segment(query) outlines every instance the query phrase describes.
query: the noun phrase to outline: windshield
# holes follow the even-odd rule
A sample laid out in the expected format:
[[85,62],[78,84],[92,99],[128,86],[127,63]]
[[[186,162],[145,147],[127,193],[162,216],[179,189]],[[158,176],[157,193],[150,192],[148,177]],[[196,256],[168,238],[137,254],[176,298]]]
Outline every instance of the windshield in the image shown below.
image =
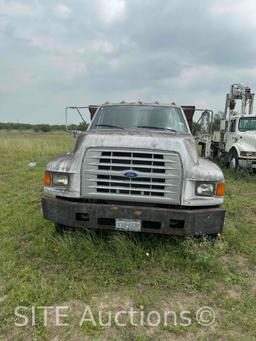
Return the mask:
[[90,129],[100,128],[104,129],[109,128],[134,129],[147,129],[168,130],[181,133],[188,133],[188,131],[182,111],[178,108],[167,106],[132,105],[117,105],[113,106],[102,106],[97,113],[95,118],[92,123]]
[[241,118],[239,122],[239,131],[243,131],[242,132],[250,130],[256,130],[256,117],[249,117],[251,118],[245,117],[247,118]]

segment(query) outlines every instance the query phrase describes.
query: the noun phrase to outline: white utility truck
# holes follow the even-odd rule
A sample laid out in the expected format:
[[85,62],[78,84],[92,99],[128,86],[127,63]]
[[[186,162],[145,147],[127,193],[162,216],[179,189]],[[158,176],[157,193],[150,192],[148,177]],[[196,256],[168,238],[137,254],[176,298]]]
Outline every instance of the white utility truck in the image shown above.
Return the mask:
[[[213,111],[207,109],[203,110],[190,107],[193,112],[192,119],[195,112],[199,110],[204,112],[195,124],[197,126],[197,130],[194,134],[198,145],[201,146],[201,150],[200,155],[205,158],[212,157],[216,157],[220,159],[233,170],[241,168],[256,172],[256,117],[253,113],[253,109],[254,93],[252,93],[250,88],[241,84],[233,84],[231,86],[230,93],[226,95],[226,101],[224,114],[220,121],[219,129],[214,131]],[[235,109],[238,99],[241,103],[241,106],[236,112]]]
[[[214,133],[212,143],[212,151],[214,156],[220,156],[230,168],[235,170],[240,167],[252,170],[254,173],[256,170],[256,117],[253,113],[253,105],[254,95],[249,87],[239,84],[232,84],[230,92],[226,97],[226,101],[224,117],[220,122],[220,130]],[[239,111],[235,111],[237,99],[241,101],[241,107]]]

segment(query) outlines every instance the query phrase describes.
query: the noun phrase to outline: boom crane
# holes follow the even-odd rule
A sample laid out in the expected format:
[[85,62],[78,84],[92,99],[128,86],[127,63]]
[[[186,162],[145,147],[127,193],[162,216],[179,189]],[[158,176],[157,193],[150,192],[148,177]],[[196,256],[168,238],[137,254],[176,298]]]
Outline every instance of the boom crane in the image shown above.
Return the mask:
[[250,88],[247,86],[237,83],[231,85],[230,93],[226,95],[225,114],[225,120],[230,120],[231,116],[235,114],[234,110],[236,105],[236,100],[241,100],[241,110],[239,114],[242,116],[247,115],[252,115],[253,113],[253,109],[254,93],[252,93]]

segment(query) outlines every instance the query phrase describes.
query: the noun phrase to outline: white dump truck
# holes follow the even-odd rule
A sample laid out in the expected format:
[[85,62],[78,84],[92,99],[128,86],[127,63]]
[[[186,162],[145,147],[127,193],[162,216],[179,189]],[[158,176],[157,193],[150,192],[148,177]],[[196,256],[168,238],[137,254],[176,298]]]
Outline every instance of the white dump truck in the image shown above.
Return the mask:
[[[44,182],[44,193],[42,199],[43,214],[45,218],[54,222],[57,231],[61,232],[67,228],[105,229],[178,235],[215,235],[223,230],[225,210],[221,207],[224,197],[224,177],[220,168],[215,164],[198,156],[195,140],[191,133],[187,119],[182,108],[174,104],[144,103],[122,103],[107,103],[97,106],[89,106],[92,120],[87,130],[79,134],[73,151],[50,161],[46,167]],[[80,113],[79,108],[74,107]]]

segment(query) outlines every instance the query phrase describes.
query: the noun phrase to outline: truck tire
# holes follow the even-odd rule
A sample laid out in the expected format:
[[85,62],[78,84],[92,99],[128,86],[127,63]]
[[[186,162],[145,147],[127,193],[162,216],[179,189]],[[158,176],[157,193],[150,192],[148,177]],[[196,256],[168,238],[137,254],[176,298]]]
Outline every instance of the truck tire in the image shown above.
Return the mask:
[[232,170],[236,171],[239,167],[238,155],[236,150],[232,150],[231,153],[231,154],[229,158],[229,168]]
[[208,240],[210,242],[215,243],[217,241],[219,234],[217,233],[212,233],[214,234],[209,234],[203,235],[193,236],[193,239],[199,242],[199,243],[201,242],[205,242],[203,241]]
[[55,230],[57,234],[61,234],[62,235],[66,232],[68,231],[68,227],[64,225],[55,223]]
[[218,233],[212,233],[214,234],[209,234],[207,235],[208,239],[213,241],[217,240],[218,236]]

